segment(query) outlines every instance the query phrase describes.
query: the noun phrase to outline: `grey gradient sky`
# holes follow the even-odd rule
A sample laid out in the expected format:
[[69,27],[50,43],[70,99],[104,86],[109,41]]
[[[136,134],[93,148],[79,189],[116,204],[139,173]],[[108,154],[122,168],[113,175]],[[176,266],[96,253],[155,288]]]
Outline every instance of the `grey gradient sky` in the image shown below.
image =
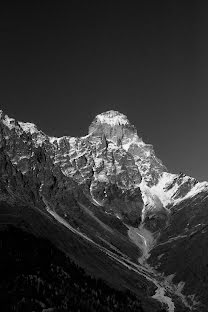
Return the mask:
[[32,121],[47,134],[57,136],[67,135],[76,136],[85,135],[91,122],[96,114],[113,108],[127,115],[129,119],[137,128],[139,136],[143,136],[144,142],[153,144],[157,155],[172,173],[181,171],[202,180],[208,180],[208,96],[207,85],[208,79],[207,8],[195,0],[195,4],[181,1],[139,1],[135,6],[126,1],[115,5],[111,2],[98,1],[94,6],[90,1],[77,1],[66,4],[47,5],[29,2],[25,4],[21,2],[9,3],[0,9],[0,107],[10,116],[23,121]]

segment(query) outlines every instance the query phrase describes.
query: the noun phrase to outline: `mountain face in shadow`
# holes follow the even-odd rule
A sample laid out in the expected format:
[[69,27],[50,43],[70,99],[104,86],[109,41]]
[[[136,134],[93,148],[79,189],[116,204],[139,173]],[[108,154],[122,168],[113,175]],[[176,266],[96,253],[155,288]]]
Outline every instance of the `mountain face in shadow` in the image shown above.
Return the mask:
[[[16,238],[26,240],[30,238],[38,257],[31,252],[29,264],[33,259],[44,266],[46,256],[38,246],[42,241],[46,251],[51,254],[51,264],[60,267],[65,272],[67,265],[71,268],[65,274],[76,269],[84,274],[74,282],[80,290],[83,286],[79,279],[98,278],[117,290],[128,291],[127,301],[118,298],[114,306],[105,304],[99,300],[98,307],[94,302],[94,294],[87,295],[93,298],[89,306],[89,312],[99,308],[111,311],[120,311],[130,305],[129,311],[139,310],[143,311],[206,311],[207,297],[207,254],[205,250],[207,239],[206,229],[208,224],[207,212],[208,184],[182,174],[171,174],[156,156],[152,145],[145,144],[125,115],[115,111],[109,111],[96,116],[90,127],[87,135],[79,138],[66,136],[60,138],[50,137],[38,130],[35,124],[19,122],[0,112],[0,218],[2,241],[9,239],[11,246],[10,250],[2,249],[4,263],[12,261],[9,255],[14,251],[21,254],[22,267],[27,256],[24,245],[17,245],[18,252],[14,243]],[[62,287],[58,295],[53,291],[51,307],[45,303],[33,307],[31,298],[22,299],[18,289],[21,281],[24,285],[21,295],[29,287],[29,270],[23,280],[19,276],[24,274],[24,270],[19,272],[18,261],[10,265],[16,268],[0,289],[11,286],[17,311],[23,311],[21,307],[26,301],[36,312],[48,308],[65,310],[62,303],[67,302],[67,296],[76,298],[80,293],[67,288],[68,278],[65,284],[67,295]],[[37,287],[37,279],[43,279],[36,271],[31,290]],[[58,288],[60,281],[55,270],[57,278],[54,289]],[[47,268],[47,277],[53,275],[51,269]],[[50,285],[49,280],[43,278],[45,285]],[[86,280],[86,289],[91,287]],[[19,309],[18,300],[23,300]],[[83,308],[77,304],[77,311]],[[42,296],[39,289],[38,296]],[[84,298],[83,305],[87,304]]]
[[0,231],[0,259],[1,265],[0,269],[1,277],[0,291],[1,295],[1,301],[0,305],[2,311],[52,311],[127,311],[143,311],[148,308],[147,303],[145,308],[138,299],[128,291],[116,290],[109,286],[100,279],[96,279],[91,276],[86,274],[84,270],[79,267],[74,263],[62,252],[56,248],[48,241],[11,226],[8,226]]

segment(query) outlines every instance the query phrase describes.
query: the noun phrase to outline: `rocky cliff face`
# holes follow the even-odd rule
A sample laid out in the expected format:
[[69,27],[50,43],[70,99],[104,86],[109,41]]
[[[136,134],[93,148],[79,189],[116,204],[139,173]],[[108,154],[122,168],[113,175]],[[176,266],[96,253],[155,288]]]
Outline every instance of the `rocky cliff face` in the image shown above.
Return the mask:
[[[128,222],[139,222],[143,204],[139,185],[141,181],[141,176],[138,168],[132,155],[119,146],[118,141],[121,139],[123,127],[119,126],[111,129],[101,124],[95,122],[91,125],[89,133],[86,137],[78,138],[69,137],[55,138],[49,137],[37,129],[34,124],[17,122],[3,114],[1,116],[1,140],[2,156],[14,172],[18,173],[20,179],[27,180],[33,180],[35,185],[36,190],[32,189],[34,200],[37,204],[37,192],[42,193],[49,199],[53,196],[60,197],[68,196],[69,190],[76,189],[82,189],[84,195],[95,204],[103,207],[103,210],[123,218]],[[13,196],[20,196],[15,190]],[[19,197],[24,201],[24,196]]]
[[[5,181],[6,192],[1,190],[2,196],[11,195],[19,200],[27,202],[33,200],[34,204],[42,200],[38,197],[41,191],[49,199],[55,198],[60,202],[64,196],[68,197],[73,190],[82,189],[83,194],[94,204],[101,207],[103,211],[116,216],[128,223],[137,225],[146,218],[150,219],[157,211],[157,218],[160,214],[162,220],[169,211],[167,207],[176,201],[184,198],[197,183],[195,179],[186,176],[182,174],[178,175],[167,173],[167,169],[155,155],[152,145],[146,144],[139,137],[135,128],[128,120],[126,116],[118,112],[111,111],[97,115],[89,128],[89,135],[80,138],[70,137],[53,138],[38,130],[34,124],[18,122],[1,113],[0,122],[0,139],[2,163],[6,162],[1,175],[8,175],[8,179],[11,179],[11,172],[15,172],[17,188]],[[19,181],[30,180],[32,197],[27,198],[25,192],[20,197],[19,188]],[[54,199],[52,204],[57,205]]]
[[[59,138],[47,136],[33,124],[29,123],[18,122],[1,112],[0,119],[0,202],[3,208],[9,206],[9,210],[0,213],[20,217],[31,226],[32,222],[28,212],[29,207],[37,210],[48,217],[53,217],[61,224],[88,241],[108,249],[123,257],[129,257],[136,262],[138,257],[143,251],[147,259],[153,249],[153,258],[149,257],[151,264],[155,266],[155,257],[162,256],[156,246],[170,240],[166,229],[172,229],[177,213],[190,199],[199,197],[203,194],[208,194],[208,182],[200,183],[195,179],[182,174],[171,174],[155,155],[152,145],[147,144],[139,137],[135,128],[128,120],[126,116],[116,111],[109,111],[96,116],[90,127],[88,135],[79,138],[67,136]],[[183,224],[180,225],[174,235],[183,232]],[[186,213],[186,221],[190,223],[190,216]],[[169,270],[161,265],[162,270]],[[66,252],[67,246],[62,247]]]

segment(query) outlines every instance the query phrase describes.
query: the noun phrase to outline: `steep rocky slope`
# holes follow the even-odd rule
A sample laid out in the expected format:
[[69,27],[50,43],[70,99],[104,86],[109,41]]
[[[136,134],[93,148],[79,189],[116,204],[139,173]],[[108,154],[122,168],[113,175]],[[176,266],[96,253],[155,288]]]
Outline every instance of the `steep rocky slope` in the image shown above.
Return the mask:
[[[126,268],[124,269],[114,268],[115,276],[126,287],[140,295],[131,282],[133,270],[136,279],[145,280],[148,288],[157,289],[153,298],[164,304],[169,311],[186,309],[190,310],[200,305],[201,311],[206,311],[203,305],[206,300],[204,293],[200,298],[200,287],[190,287],[195,277],[182,275],[183,265],[178,265],[186,256],[179,237],[185,237],[185,242],[190,254],[195,252],[198,240],[189,242],[196,228],[201,224],[206,227],[207,210],[203,200],[208,194],[208,182],[200,183],[195,179],[182,174],[171,174],[155,155],[152,145],[146,144],[137,134],[135,127],[131,125],[126,116],[116,111],[109,111],[96,116],[89,128],[88,135],[80,138],[64,136],[60,138],[50,137],[39,130],[34,124],[18,122],[1,112],[0,121],[0,223],[12,223],[33,233],[46,237],[83,267],[107,280],[113,280],[109,275],[107,261],[101,270],[101,255]],[[93,262],[89,252],[89,245],[99,251]],[[81,260],[77,247],[87,251]],[[207,262],[207,256],[203,254],[203,261]],[[127,268],[132,271],[128,279]],[[200,233],[206,239],[206,231]],[[168,279],[163,273],[173,277]],[[193,260],[189,266],[194,266]],[[169,264],[173,258],[173,265]]]

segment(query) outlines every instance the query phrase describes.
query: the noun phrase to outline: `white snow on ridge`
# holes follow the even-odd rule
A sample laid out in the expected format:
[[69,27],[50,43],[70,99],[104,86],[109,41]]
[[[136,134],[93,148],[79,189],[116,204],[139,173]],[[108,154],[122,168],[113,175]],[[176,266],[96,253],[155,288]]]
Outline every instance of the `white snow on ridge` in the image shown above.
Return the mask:
[[104,113],[102,113],[96,116],[96,120],[101,122],[102,123],[106,123],[110,125],[110,126],[121,125],[125,125],[129,124],[129,122],[127,118],[124,114],[122,114],[117,111],[115,111],[111,110]]
[[199,193],[203,191],[207,191],[208,193],[208,182],[200,182],[196,183],[186,195],[182,197],[174,199],[174,196],[177,191],[183,183],[185,183],[191,178],[188,176],[184,176],[182,181],[181,184],[175,183],[173,185],[170,189],[167,189],[167,186],[174,182],[174,181],[178,176],[178,174],[172,174],[167,172],[163,172],[162,175],[157,184],[152,186],[153,187],[148,187],[143,179],[139,186],[142,192],[143,200],[145,205],[151,206],[153,207],[157,207],[158,203],[154,200],[158,197],[164,207],[166,207],[170,204],[177,204],[186,199],[193,197]]
[[[139,138],[137,134],[136,134],[131,138],[123,138],[122,143],[122,148],[126,151],[128,151],[131,145],[133,144],[138,146],[141,147],[145,146],[145,144],[142,140],[142,138]],[[149,156],[148,154],[147,156]],[[149,151],[148,152],[149,154]]]
[[164,172],[161,177],[158,183],[150,188],[150,187],[147,186],[143,180],[141,184],[141,189],[143,190],[144,194],[148,194],[148,192],[152,195],[158,196],[163,205],[165,207],[169,204],[173,202],[172,196],[174,195],[178,188],[178,185],[176,184],[169,190],[165,191],[164,188],[179,175],[175,174],[173,174],[165,172]]
[[35,124],[27,122],[18,122],[18,123],[23,130],[24,132],[28,133],[28,132],[32,134],[35,133],[39,132],[38,131],[38,130]]
[[37,133],[39,132],[35,124],[29,122],[25,122],[15,121],[15,119],[13,118],[11,118],[6,115],[5,115],[3,120],[2,118],[2,123],[6,126],[11,130],[11,129],[16,128],[18,131],[19,127],[24,131],[24,132],[34,134],[32,133]]
[[202,182],[198,182],[186,195],[182,200],[189,198],[191,198],[198,194],[199,193],[204,192],[202,191],[206,191],[207,193],[208,189],[208,182],[206,181]]
[[3,120],[2,118],[2,123],[10,129],[10,130],[15,127],[15,119],[13,118],[11,118],[6,115],[5,115]]

